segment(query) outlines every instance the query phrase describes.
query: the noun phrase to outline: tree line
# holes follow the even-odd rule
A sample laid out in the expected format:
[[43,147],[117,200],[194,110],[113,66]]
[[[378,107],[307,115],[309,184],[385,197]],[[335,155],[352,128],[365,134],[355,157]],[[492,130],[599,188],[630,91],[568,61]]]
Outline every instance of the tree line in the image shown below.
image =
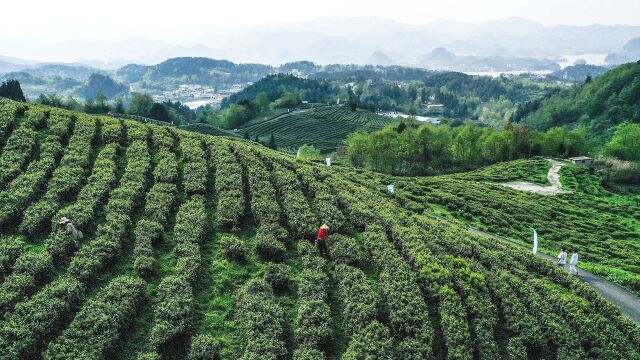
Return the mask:
[[502,131],[470,124],[457,127],[446,125],[419,125],[409,120],[373,133],[357,132],[351,135],[344,141],[345,157],[354,166],[381,172],[399,175],[426,175],[466,170],[494,163],[537,156],[565,157],[583,155],[590,152],[592,148],[584,129],[567,130],[563,128],[552,128],[545,132],[535,131],[524,125],[516,125],[508,124]]

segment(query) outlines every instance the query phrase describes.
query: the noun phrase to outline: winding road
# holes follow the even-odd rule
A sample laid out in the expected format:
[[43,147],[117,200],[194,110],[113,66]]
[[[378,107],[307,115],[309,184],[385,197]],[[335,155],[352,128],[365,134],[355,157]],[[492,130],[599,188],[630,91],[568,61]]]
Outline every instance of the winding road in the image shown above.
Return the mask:
[[500,184],[514,189],[519,190],[537,193],[543,195],[552,195],[564,193],[568,193],[571,191],[563,190],[560,180],[559,171],[566,163],[551,159],[546,159],[553,165],[549,170],[547,178],[551,185],[547,186],[542,186],[527,182],[512,182],[502,183]]

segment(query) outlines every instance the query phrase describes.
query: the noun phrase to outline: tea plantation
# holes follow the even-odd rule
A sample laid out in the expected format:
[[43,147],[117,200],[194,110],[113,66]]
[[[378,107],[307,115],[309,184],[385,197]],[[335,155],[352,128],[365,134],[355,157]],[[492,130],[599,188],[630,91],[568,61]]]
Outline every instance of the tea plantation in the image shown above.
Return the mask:
[[488,232],[501,235],[523,244],[532,245],[532,233],[535,228],[540,238],[540,250],[556,257],[563,247],[566,251],[577,250],[580,255],[580,267],[613,281],[640,295],[640,196],[629,194],[624,195],[605,190],[599,175],[591,173],[588,168],[568,165],[560,170],[561,182],[569,193],[547,196],[506,188],[498,183],[515,180],[548,184],[546,177],[550,163],[543,159],[533,160],[519,160],[495,165],[466,173],[419,179],[398,179],[397,184],[403,191],[403,197],[420,204],[420,211],[451,217]]
[[[0,100],[0,359],[541,359],[640,359],[640,329],[591,288],[554,265],[510,244],[474,236],[459,225],[446,223],[419,214],[420,198],[482,217],[482,211],[473,212],[479,195],[467,192],[469,180],[427,179],[411,188],[414,197],[386,194],[382,183],[388,179],[368,172],[317,166],[240,140],[211,136],[125,120],[92,116],[46,107]],[[582,214],[579,205],[559,197],[546,211],[551,219],[573,218]],[[320,257],[312,243],[317,227],[325,221],[331,226],[330,259]],[[66,215],[84,235],[77,246],[57,223]],[[603,232],[629,231],[603,214],[608,228],[593,234],[596,241]],[[477,182],[485,194],[498,196],[507,190]],[[575,212],[561,214],[555,205],[570,204]],[[522,211],[517,214],[537,219],[543,211]],[[502,196],[493,200],[495,209],[508,206]],[[503,219],[489,209],[487,219]]]
[[296,149],[305,144],[313,145],[323,153],[335,151],[345,138],[350,134],[361,129],[369,131],[379,130],[390,124],[393,119],[365,111],[354,111],[342,106],[321,106],[287,113],[277,113],[272,117],[257,118],[249,122],[238,129],[240,134],[249,133],[252,140],[257,135],[261,141],[266,143],[273,133],[278,148]]

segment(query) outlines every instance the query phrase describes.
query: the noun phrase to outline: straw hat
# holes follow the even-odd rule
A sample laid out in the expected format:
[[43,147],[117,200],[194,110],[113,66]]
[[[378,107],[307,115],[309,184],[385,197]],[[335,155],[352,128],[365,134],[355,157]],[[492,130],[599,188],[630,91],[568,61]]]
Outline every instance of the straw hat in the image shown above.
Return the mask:
[[67,222],[71,222],[69,221],[71,220],[66,217],[62,217],[59,222],[59,224],[66,224]]
[[329,230],[329,226],[327,224],[323,224],[321,227],[321,229]]

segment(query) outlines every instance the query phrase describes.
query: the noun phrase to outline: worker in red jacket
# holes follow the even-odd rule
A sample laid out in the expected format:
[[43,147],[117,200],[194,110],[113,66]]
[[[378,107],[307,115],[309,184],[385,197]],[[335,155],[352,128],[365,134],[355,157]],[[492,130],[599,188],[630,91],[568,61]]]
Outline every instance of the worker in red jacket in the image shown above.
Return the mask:
[[327,257],[329,256],[328,251],[327,243],[327,239],[329,234],[329,226],[326,224],[324,224],[319,228],[316,241],[316,245],[319,252],[322,256]]

